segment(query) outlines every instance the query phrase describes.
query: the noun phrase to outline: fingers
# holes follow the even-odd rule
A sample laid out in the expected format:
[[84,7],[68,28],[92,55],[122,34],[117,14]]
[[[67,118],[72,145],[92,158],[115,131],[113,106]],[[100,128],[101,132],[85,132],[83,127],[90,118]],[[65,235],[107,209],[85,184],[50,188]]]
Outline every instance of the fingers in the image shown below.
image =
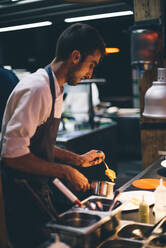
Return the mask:
[[104,160],[105,159],[105,155],[103,151],[98,150],[97,152],[98,156]]
[[93,154],[93,158],[90,162],[90,165],[96,165],[100,163],[103,163],[101,162],[105,159],[105,155],[104,152],[97,150],[93,150],[91,151]]
[[99,164],[100,163],[105,159],[105,155],[103,151],[96,150],[92,150],[88,152],[82,155],[81,155],[83,159],[84,162],[80,165],[83,167],[86,167]]
[[67,179],[72,188],[77,191],[85,191],[89,189],[90,189],[90,185],[87,178],[81,173],[75,169],[72,168],[71,167],[67,176]]
[[103,158],[98,158],[100,157],[96,158],[90,162],[91,165],[95,165],[99,164],[103,162]]

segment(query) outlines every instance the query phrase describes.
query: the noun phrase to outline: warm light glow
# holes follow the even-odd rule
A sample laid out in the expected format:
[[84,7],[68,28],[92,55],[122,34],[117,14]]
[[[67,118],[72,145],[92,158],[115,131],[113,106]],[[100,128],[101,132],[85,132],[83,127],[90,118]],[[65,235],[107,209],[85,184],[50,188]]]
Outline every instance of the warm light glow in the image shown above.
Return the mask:
[[77,22],[90,20],[99,19],[114,17],[121,16],[129,15],[133,15],[133,11],[119,11],[121,12],[116,12],[101,14],[87,16],[75,17],[71,18],[67,18],[63,21],[68,22]]
[[150,41],[155,41],[158,37],[159,36],[157,32],[152,32],[154,33],[150,33],[142,34],[142,38],[146,39]]
[[113,53],[119,53],[120,51],[120,49],[118,48],[105,48],[105,50],[106,54]]
[[30,28],[41,27],[45,26],[52,25],[52,22],[48,21],[46,21],[44,22],[35,23],[20,25],[16,26],[12,26],[8,27],[0,28],[0,32],[3,32],[12,31],[26,29]]

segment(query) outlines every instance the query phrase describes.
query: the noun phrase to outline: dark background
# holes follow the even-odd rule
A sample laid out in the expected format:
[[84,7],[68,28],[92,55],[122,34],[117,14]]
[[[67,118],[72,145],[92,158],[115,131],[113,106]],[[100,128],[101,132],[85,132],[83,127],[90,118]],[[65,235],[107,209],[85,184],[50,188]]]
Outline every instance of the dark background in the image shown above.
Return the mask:
[[[105,85],[98,85],[100,97],[101,100],[106,101],[111,101],[116,103],[116,98],[129,98],[130,100],[127,107],[131,107],[132,103],[132,83],[130,59],[130,35],[128,28],[133,25],[134,20],[134,16],[126,16],[122,17],[117,17],[85,22],[97,28],[102,35],[108,47],[117,47],[120,49],[120,53],[107,55],[95,71],[95,77],[106,78],[107,82]],[[36,70],[37,68],[42,67],[49,63],[54,57],[57,38],[60,34],[69,24],[62,21],[57,23],[55,18],[52,26],[48,26],[46,27],[0,33],[0,43],[1,63],[4,65],[11,65],[15,69],[22,68],[32,72]]]

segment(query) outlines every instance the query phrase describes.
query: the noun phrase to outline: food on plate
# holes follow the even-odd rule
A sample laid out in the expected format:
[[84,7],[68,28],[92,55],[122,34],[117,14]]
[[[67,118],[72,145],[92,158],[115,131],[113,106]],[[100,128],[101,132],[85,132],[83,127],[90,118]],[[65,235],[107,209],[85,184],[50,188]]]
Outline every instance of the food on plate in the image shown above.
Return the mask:
[[135,205],[138,206],[140,202],[140,200],[138,198],[134,197],[130,199],[130,202]]

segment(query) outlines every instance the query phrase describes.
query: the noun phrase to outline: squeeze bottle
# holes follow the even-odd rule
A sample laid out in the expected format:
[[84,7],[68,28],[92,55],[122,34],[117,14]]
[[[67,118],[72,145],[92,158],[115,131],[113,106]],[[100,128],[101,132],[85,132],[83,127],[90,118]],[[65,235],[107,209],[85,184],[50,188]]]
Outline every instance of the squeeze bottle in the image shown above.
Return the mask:
[[163,180],[161,177],[160,182],[159,187],[158,185],[155,191],[154,190],[155,204],[153,210],[155,214],[155,220],[157,221],[162,218],[162,217],[166,215],[166,188],[163,184]]
[[139,205],[139,212],[140,222],[147,223],[149,222],[149,205],[145,202],[144,195],[142,196],[142,200]]

